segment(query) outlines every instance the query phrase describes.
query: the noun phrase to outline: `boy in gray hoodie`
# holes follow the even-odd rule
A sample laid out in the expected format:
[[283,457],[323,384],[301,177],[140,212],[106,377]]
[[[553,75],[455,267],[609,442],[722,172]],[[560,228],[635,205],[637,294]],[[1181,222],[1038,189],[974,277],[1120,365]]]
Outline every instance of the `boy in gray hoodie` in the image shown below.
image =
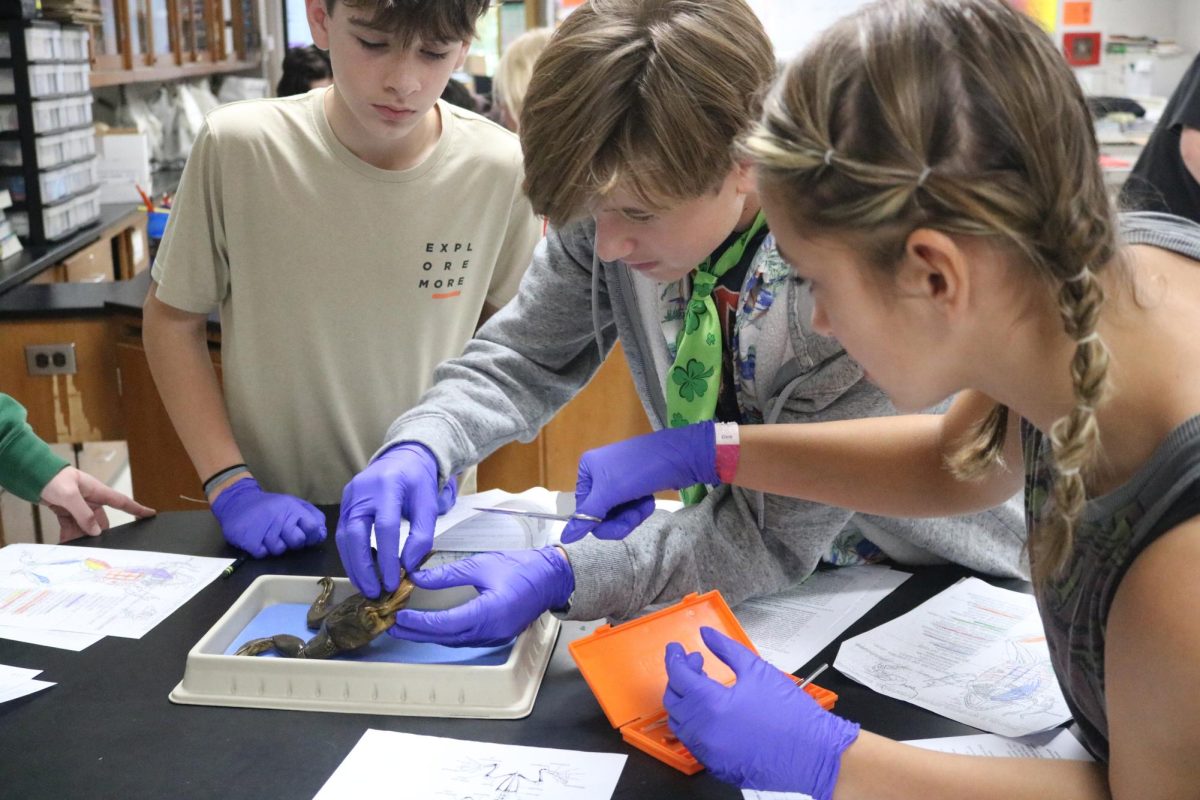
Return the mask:
[[[793,280],[764,222],[748,165],[736,159],[737,146],[756,120],[776,67],[769,39],[744,0],[593,0],[568,16],[535,66],[521,121],[526,194],[551,225],[514,299],[482,328],[460,357],[441,364],[420,403],[393,422],[381,452],[345,489],[337,533],[338,549],[351,580],[367,596],[398,586],[401,565],[412,571],[431,547],[439,487],[453,474],[513,440],[527,441],[587,383],[619,338],[646,411],[656,429],[710,419],[751,424],[819,421],[894,414],[895,410],[836,341],[811,331],[809,288]],[[463,645],[506,641],[548,608],[572,619],[626,618],[690,592],[719,588],[730,603],[779,590],[805,578],[820,562],[855,563],[885,557],[908,564],[950,561],[996,575],[1024,576],[1024,528],[1017,504],[966,517],[915,520],[883,518],[720,485],[692,487],[683,494],[689,506],[674,514],[657,513],[630,533],[647,509],[630,505],[625,518],[605,522],[584,540],[528,551],[482,554],[412,575],[426,588],[475,585],[481,596],[457,608],[439,612],[402,611],[390,633],[399,638]],[[411,532],[398,559],[400,518],[410,520]],[[369,542],[373,524],[377,538],[379,576]]]

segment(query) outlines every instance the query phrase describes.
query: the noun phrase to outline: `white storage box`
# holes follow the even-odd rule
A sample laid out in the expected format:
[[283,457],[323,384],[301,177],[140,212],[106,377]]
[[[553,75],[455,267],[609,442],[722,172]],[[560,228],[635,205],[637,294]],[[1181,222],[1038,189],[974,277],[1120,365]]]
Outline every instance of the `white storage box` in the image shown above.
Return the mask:
[[[100,215],[100,194],[98,188],[58,205],[44,207],[41,211],[45,238],[49,240],[59,239],[99,219]],[[30,234],[30,225],[27,211],[10,211],[9,218],[18,236],[27,238]]]
[[63,82],[63,66],[52,64],[32,64],[28,67],[30,86],[30,93],[33,98],[42,97],[64,93]]
[[[76,161],[96,155],[96,142],[91,128],[62,133],[36,137],[37,163],[43,169],[52,168],[68,161]],[[21,166],[23,161],[20,140],[1,140],[0,145],[0,166]]]
[[57,66],[60,73],[60,92],[67,94],[82,94],[90,92],[89,64],[84,63],[79,64],[63,64]]
[[[24,30],[27,58],[31,62],[61,59],[74,60],[87,60],[87,30],[77,29],[60,30],[56,27],[46,26],[32,26]],[[12,59],[12,45],[10,34],[5,33],[0,36],[0,59]],[[82,52],[78,45],[82,33]]]
[[[72,194],[95,185],[94,180],[95,171],[93,163],[83,163],[52,170],[44,171],[38,175],[41,203],[54,203]],[[23,203],[28,201],[24,176],[20,175],[10,175],[4,179],[6,187],[15,203]]]
[[[47,204],[54,203],[68,196],[96,186],[98,182],[95,159],[41,172],[39,176],[42,203]],[[23,176],[11,176],[8,181],[8,187],[15,202],[25,202],[26,196]]]
[[26,29],[25,34],[27,57],[29,61],[44,61],[62,58],[62,48],[63,42],[61,29],[54,27],[33,26]]
[[[243,631],[267,606],[284,603],[311,605],[319,590],[316,577],[261,575],[188,653],[183,679],[168,696],[174,703],[392,715],[516,719],[530,714],[561,624],[547,612],[516,639],[503,663],[488,666],[453,663],[402,663],[368,660],[313,660],[225,655]],[[410,606],[417,608],[445,608],[467,598],[461,591],[430,592],[415,589]],[[347,579],[335,579],[335,603],[355,591]]]
[[88,30],[84,28],[78,28],[66,27],[61,30],[61,58],[68,61],[80,61],[87,62],[89,58],[88,48],[89,36]]
[[104,203],[142,202],[134,184],[149,191],[151,184],[150,144],[146,134],[132,129],[113,129],[101,134],[94,135],[95,149],[98,155],[98,175],[101,186],[101,198]]
[[[92,98],[89,94],[84,96],[53,100],[36,100],[31,103],[33,113],[34,129],[37,134],[69,128],[76,128],[92,124]],[[2,114],[0,114],[0,121],[4,120]]]

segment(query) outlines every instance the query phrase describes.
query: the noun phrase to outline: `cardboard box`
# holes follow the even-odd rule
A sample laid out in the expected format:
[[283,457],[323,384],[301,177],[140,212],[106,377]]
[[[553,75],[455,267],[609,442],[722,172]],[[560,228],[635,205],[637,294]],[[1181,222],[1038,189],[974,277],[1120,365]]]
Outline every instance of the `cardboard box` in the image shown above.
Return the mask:
[[97,131],[96,142],[98,174],[101,186],[100,203],[142,203],[135,186],[139,185],[148,192],[152,190],[151,179],[150,144],[146,134],[132,129],[109,129],[103,132]]

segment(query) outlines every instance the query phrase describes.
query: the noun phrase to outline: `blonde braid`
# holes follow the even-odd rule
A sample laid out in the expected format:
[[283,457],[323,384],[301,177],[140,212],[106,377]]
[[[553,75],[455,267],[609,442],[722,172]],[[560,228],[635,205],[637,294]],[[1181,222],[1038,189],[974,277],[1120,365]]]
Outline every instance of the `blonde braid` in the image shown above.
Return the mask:
[[1086,502],[1086,475],[1098,457],[1101,449],[1100,433],[1095,410],[1103,398],[1109,363],[1109,351],[1095,330],[1095,322],[1104,299],[1103,289],[1090,269],[1084,268],[1078,280],[1064,281],[1059,296],[1059,304],[1065,327],[1077,343],[1070,367],[1076,404],[1069,414],[1057,420],[1050,429],[1049,436],[1057,472],[1052,489],[1053,508],[1033,541],[1033,573],[1035,580],[1044,580],[1059,572],[1072,548],[1075,524]]

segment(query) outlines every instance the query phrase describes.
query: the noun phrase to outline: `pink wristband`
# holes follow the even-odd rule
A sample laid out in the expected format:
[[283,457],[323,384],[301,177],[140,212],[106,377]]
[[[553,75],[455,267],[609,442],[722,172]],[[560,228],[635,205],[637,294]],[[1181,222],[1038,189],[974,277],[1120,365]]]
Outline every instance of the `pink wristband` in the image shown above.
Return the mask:
[[718,477],[722,483],[731,483],[736,475],[740,452],[740,442],[739,431],[737,423],[716,423],[714,426],[716,450],[716,470]]

